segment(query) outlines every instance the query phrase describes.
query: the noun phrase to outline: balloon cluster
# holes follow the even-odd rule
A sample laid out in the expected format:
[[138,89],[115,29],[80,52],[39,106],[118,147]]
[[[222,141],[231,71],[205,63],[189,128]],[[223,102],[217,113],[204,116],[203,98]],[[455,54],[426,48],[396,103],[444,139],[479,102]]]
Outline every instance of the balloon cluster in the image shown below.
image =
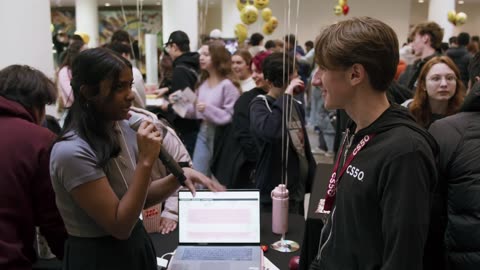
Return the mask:
[[237,7],[240,12],[240,18],[243,24],[237,24],[234,29],[235,35],[240,43],[246,40],[248,36],[248,29],[247,25],[251,25],[257,21],[259,14],[259,10],[261,10],[261,16],[265,23],[264,24],[262,30],[264,34],[269,35],[273,33],[278,26],[278,19],[272,15],[272,10],[268,8],[269,0],[236,0]]
[[347,3],[347,0],[338,0],[338,4],[334,7],[334,11],[335,15],[339,16],[343,14],[344,15],[346,16],[349,12],[349,7]]
[[456,11],[454,10],[450,10],[448,13],[448,21],[457,26],[459,26],[465,24],[467,19],[467,14],[463,12],[456,13]]

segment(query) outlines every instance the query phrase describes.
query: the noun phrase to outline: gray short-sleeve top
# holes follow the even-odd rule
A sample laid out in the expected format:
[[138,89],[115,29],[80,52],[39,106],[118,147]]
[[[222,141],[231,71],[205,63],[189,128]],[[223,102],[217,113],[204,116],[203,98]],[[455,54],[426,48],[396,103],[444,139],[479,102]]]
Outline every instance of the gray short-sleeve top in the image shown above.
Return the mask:
[[67,231],[71,235],[81,237],[96,237],[108,235],[86,212],[77,205],[70,193],[70,191],[79,186],[86,183],[97,180],[103,177],[107,178],[114,192],[120,200],[125,193],[132,178],[137,158],[137,149],[136,134],[128,125],[126,121],[119,121],[117,127],[118,134],[122,149],[119,157],[110,160],[106,166],[102,168],[97,165],[98,161],[95,153],[88,143],[73,132],[66,134],[67,139],[56,143],[53,147],[50,159],[50,172],[53,186],[56,196],[56,203],[60,213],[64,221]]

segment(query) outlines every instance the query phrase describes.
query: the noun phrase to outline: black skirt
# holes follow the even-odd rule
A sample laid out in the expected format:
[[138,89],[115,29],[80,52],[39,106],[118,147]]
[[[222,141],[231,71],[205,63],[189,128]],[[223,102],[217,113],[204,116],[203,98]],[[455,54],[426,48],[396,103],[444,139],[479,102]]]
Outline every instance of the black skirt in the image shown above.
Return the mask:
[[70,236],[67,240],[65,246],[65,253],[63,263],[63,270],[124,270],[140,269],[151,270],[157,270],[156,255],[152,242],[141,221],[139,221],[134,228],[128,240],[120,240],[110,236],[90,238]]

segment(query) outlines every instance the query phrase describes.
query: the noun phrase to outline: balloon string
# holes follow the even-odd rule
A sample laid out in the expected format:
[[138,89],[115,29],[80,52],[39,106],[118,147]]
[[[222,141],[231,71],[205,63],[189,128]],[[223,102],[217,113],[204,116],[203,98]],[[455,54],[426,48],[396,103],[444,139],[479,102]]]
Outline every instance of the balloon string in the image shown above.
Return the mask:
[[[123,0],[120,0],[120,4],[122,13],[122,15],[124,22],[124,27],[123,27],[125,31],[126,31],[128,23],[124,7]],[[131,53],[131,55],[135,62],[137,60],[135,54],[134,54],[132,38],[131,38],[129,34],[129,41]],[[138,0],[137,1],[137,6],[138,4]]]
[[[296,58],[296,49],[298,42],[298,23],[300,4],[300,0],[297,0],[297,6],[295,26],[295,39],[293,51],[293,65],[291,70],[294,71],[296,68],[295,62]],[[292,114],[294,98],[292,94],[292,98],[290,100],[290,105],[289,103],[287,118],[288,116],[287,126],[288,132],[292,127],[291,128]],[[286,150],[287,148],[286,163],[288,167],[288,157],[289,159],[288,153],[290,141],[287,136],[287,141]],[[286,187],[288,184],[288,173],[286,177],[285,183]],[[290,73],[290,69],[289,68],[288,73]],[[290,60],[289,63],[290,65]]]

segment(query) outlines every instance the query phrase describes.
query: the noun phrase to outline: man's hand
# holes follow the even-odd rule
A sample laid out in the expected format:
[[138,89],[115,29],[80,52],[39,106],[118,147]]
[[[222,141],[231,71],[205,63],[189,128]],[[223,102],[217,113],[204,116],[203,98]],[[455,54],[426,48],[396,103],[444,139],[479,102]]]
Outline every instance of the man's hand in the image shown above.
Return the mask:
[[168,91],[168,88],[166,87],[158,89],[157,89],[152,92],[156,95],[156,98],[160,98],[164,96]]
[[167,234],[175,230],[177,226],[177,221],[165,217],[161,217],[160,222],[160,233],[163,234]]
[[213,191],[225,191],[226,189],[225,187],[218,182],[211,179],[201,173],[190,168],[183,168],[185,176],[186,176],[185,186],[190,190],[193,196],[195,196],[196,190],[194,184],[199,184]]

